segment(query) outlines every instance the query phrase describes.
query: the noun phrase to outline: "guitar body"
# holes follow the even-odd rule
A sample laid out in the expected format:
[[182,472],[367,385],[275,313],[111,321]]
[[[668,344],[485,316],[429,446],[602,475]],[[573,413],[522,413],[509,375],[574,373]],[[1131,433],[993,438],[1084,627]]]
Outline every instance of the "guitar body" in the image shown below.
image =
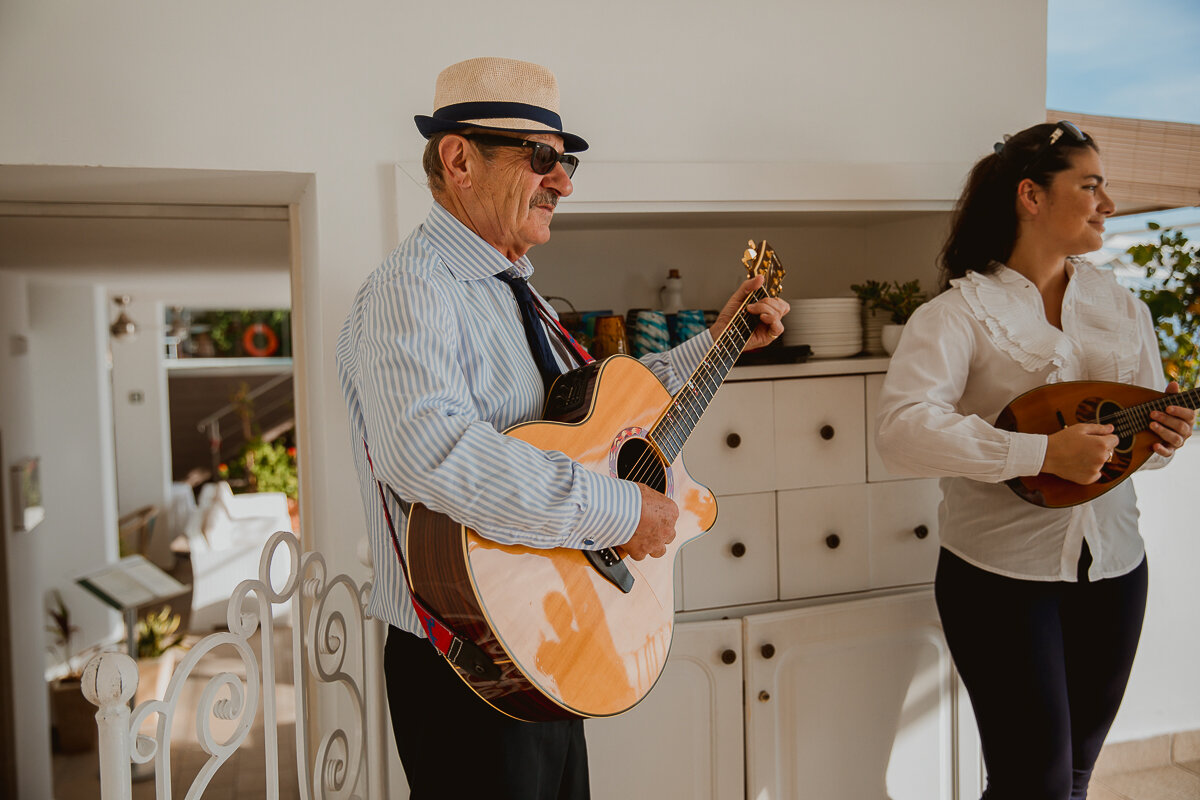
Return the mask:
[[1102,467],[1100,480],[1084,486],[1047,473],[1014,478],[1006,482],[1018,496],[1033,504],[1048,508],[1063,508],[1089,501],[1112,489],[1135,472],[1153,453],[1153,445],[1161,440],[1136,419],[1146,411],[1135,409],[1166,397],[1165,393],[1146,388],[1111,382],[1076,381],[1046,385],[1022,394],[1002,410],[995,422],[997,428],[1024,433],[1052,434],[1071,424],[1104,422],[1115,425],[1120,440],[1111,460]]
[[675,556],[680,548],[709,529],[716,520],[716,502],[711,492],[688,476],[680,457],[668,465],[646,437],[673,400],[656,376],[633,357],[614,356],[563,375],[553,384],[545,420],[518,425],[505,432],[542,450],[559,450],[591,471],[643,482],[673,498],[680,508],[676,537],[663,557],[623,561],[634,581],[627,594],[598,571],[580,550],[502,545],[420,505],[412,506],[406,534],[410,579],[418,596],[451,627],[476,642],[501,669],[500,679],[488,680],[454,668],[483,700],[510,716],[529,721],[611,716],[631,708],[651,690],[665,666],[673,633]]

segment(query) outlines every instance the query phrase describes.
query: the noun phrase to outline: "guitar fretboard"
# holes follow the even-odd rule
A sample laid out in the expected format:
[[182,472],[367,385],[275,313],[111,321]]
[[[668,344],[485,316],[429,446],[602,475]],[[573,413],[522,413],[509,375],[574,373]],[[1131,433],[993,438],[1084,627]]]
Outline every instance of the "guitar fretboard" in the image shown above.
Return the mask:
[[664,455],[668,464],[673,462],[682,451],[684,445],[734,364],[758,323],[757,316],[746,311],[746,307],[767,297],[766,291],[761,288],[751,293],[731,322],[718,338],[708,353],[674,398],[666,411],[647,436]]

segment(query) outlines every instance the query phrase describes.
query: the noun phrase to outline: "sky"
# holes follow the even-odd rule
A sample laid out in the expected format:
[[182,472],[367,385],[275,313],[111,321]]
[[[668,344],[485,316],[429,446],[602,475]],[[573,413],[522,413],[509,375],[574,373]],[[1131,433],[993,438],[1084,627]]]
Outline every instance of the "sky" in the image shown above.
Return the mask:
[[1200,124],[1200,0],[1048,0],[1047,108],[1103,115],[1165,120]]
[[[1047,108],[1089,114],[1173,121],[1200,124],[1200,0],[1048,0],[1047,65]],[[1166,226],[1182,227],[1190,240],[1200,240],[1200,207],[1110,219],[1108,223],[1104,249],[1088,257],[1097,262],[1110,262],[1136,242],[1158,239],[1144,228],[1149,219]]]

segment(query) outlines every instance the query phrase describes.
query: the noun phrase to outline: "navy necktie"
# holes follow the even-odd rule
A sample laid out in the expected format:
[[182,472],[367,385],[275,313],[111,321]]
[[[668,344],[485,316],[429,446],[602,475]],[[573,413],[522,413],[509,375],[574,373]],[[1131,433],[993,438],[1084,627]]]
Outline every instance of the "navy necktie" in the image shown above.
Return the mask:
[[500,272],[494,276],[507,284],[512,291],[521,313],[522,322],[530,349],[547,390],[556,378],[561,374],[561,370],[553,354],[532,294],[526,279],[512,275],[507,272]]

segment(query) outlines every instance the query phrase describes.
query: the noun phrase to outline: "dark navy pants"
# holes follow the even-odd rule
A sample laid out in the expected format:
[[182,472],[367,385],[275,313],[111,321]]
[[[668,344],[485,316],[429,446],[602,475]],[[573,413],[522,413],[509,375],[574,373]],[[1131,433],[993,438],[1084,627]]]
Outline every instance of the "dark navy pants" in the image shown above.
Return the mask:
[[479,699],[427,640],[391,627],[385,644],[384,669],[391,720],[398,750],[410,788],[410,800],[451,800],[482,798],[498,800],[586,800],[590,797],[587,756],[582,720],[535,723],[513,720]]
[[1141,630],[1147,594],[1147,566],[1144,560],[1133,572],[1117,578],[1088,582],[1086,573],[1091,560],[1086,544],[1079,568],[1079,583],[1026,581],[1005,577],[978,568],[942,549],[935,584],[937,604],[950,651],[971,700],[980,734],[988,781],[983,800],[1083,800],[1093,767],[1121,702],[1127,684]]

